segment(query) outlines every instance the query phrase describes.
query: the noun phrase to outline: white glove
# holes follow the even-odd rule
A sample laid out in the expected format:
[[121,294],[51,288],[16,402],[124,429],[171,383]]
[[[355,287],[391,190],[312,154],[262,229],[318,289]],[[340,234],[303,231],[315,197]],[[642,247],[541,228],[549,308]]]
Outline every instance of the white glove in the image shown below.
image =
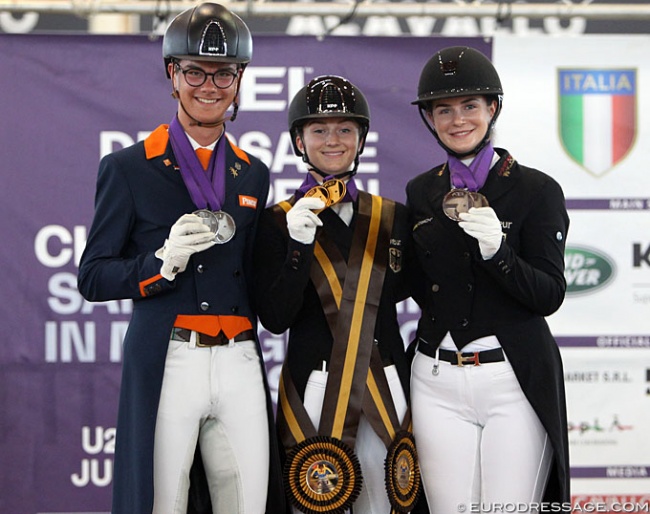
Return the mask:
[[502,227],[500,221],[491,207],[471,207],[468,212],[458,214],[461,220],[458,224],[467,234],[477,239],[479,244],[479,249],[484,260],[489,260],[496,254],[499,249],[503,239]]
[[286,213],[287,227],[291,238],[303,244],[311,244],[314,240],[317,227],[323,224],[319,217],[311,210],[324,209],[325,204],[321,199],[314,197],[303,197],[297,201],[291,209]]
[[170,230],[169,236],[163,247],[157,251],[155,255],[163,261],[161,269],[161,275],[168,280],[174,280],[176,274],[185,270],[190,257],[192,254],[206,250],[216,244],[214,240],[214,234],[206,224],[204,224],[198,216],[194,214],[185,214],[179,218]]

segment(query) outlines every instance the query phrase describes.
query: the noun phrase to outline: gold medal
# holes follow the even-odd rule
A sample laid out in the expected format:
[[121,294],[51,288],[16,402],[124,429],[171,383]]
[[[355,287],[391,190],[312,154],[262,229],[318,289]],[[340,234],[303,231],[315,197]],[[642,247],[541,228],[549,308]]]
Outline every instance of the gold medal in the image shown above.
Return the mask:
[[410,432],[403,430],[396,435],[388,451],[385,463],[385,480],[388,497],[394,512],[401,513],[407,513],[412,510],[419,497],[421,490],[421,480],[414,438]]
[[460,221],[459,214],[466,212],[473,207],[484,207],[489,206],[489,204],[486,197],[480,193],[469,191],[465,189],[453,189],[444,196],[442,204],[443,211],[447,217],[455,221]]
[[322,209],[313,210],[317,215],[330,205],[330,198],[328,189],[320,185],[318,185],[309,189],[304,195],[304,197],[315,197],[322,200],[326,206]]
[[351,507],[360,494],[363,479],[359,462],[353,450],[340,440],[327,436],[316,436],[307,439],[293,447],[288,454],[284,472],[285,489],[289,494],[290,500],[297,509],[308,514],[327,513],[342,514]]
[[329,203],[328,207],[337,203],[342,200],[346,193],[347,188],[344,181],[337,179],[330,179],[322,184],[328,191],[330,203]]
[[341,201],[345,195],[347,190],[345,183],[339,179],[331,179],[326,181],[321,185],[314,186],[307,191],[304,196],[307,197],[315,197],[320,199],[325,203],[325,207],[322,209],[313,210],[317,214],[318,214],[327,208]]

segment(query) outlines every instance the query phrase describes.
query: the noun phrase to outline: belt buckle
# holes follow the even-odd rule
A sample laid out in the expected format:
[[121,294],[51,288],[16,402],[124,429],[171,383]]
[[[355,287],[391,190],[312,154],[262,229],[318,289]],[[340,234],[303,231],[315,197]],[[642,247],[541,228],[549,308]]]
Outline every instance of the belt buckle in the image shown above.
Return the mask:
[[462,367],[466,365],[471,365],[478,366],[480,365],[479,358],[479,352],[473,352],[473,354],[469,356],[463,356],[462,352],[456,352],[457,360],[457,366]]
[[197,331],[196,334],[196,338],[195,343],[196,347],[203,348],[210,348],[218,345],[214,343],[204,343],[201,341],[202,337],[201,333]]
[[201,342],[201,335],[199,332],[195,332],[195,343],[196,347],[205,348],[210,346]]
[[[224,334],[220,333],[214,337],[209,336],[196,331],[196,339],[195,343],[196,347],[205,348],[210,348],[218,346],[224,346],[229,343],[229,339]],[[209,341],[205,342],[202,341],[204,337]]]

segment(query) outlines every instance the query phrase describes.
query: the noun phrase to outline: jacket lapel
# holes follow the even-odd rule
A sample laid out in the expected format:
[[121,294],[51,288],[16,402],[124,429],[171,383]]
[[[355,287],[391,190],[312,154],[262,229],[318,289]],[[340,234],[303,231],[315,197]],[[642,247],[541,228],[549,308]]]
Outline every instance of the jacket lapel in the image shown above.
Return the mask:
[[[496,202],[499,198],[516,185],[520,179],[520,173],[518,167],[514,166],[516,162],[512,156],[507,151],[501,150],[500,154],[501,157],[490,172],[484,186],[480,191],[487,198],[490,203]],[[501,153],[504,152],[502,156]]]

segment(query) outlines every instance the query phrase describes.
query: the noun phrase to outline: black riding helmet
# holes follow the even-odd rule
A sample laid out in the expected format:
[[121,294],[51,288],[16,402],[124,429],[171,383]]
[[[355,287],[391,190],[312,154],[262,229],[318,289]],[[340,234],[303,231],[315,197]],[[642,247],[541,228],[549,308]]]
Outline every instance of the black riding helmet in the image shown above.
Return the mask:
[[[241,18],[221,5],[213,3],[203,3],[178,14],[166,29],[163,40],[163,56],[167,77],[171,78],[169,71],[169,64],[182,59],[236,63],[242,71],[252,59],[252,37],[250,31]],[[233,111],[229,119],[234,122],[238,111],[238,97],[241,75],[238,76]],[[218,126],[226,120],[219,120],[213,123],[203,123],[191,117],[181,102],[181,108],[200,126]],[[174,89],[172,96],[178,99],[178,92]]]
[[[500,79],[496,70],[490,60],[483,54],[477,50],[469,47],[457,46],[442,49],[432,56],[422,69],[418,87],[418,98],[411,103],[418,106],[420,114],[426,126],[436,138],[441,146],[450,154],[460,158],[476,153],[488,143],[490,134],[502,107],[503,92]],[[477,147],[466,153],[458,154],[444,145],[426,116],[426,112],[430,111],[434,100],[469,95],[477,95],[486,96],[490,102],[494,98],[497,102],[497,107],[484,137]]]
[[[325,118],[347,118],[356,121],[360,127],[360,146],[356,156],[354,168],[349,175],[354,175],[358,167],[359,157],[363,151],[365,144],[365,139],[369,129],[370,113],[367,101],[363,93],[355,86],[343,77],[331,75],[315,77],[309,83],[296,93],[290,104],[288,112],[288,122],[295,154],[302,157],[304,162],[308,163],[312,166],[306,153],[301,152],[296,143],[297,136],[301,136],[303,127],[308,121]],[[314,169],[317,173],[324,175],[320,170]]]
[[243,67],[251,61],[253,44],[250,31],[241,18],[221,5],[212,3],[203,3],[181,13],[174,18],[166,30],[163,41],[163,55],[166,72],[170,62],[175,59],[184,59],[226,62],[239,64]]

